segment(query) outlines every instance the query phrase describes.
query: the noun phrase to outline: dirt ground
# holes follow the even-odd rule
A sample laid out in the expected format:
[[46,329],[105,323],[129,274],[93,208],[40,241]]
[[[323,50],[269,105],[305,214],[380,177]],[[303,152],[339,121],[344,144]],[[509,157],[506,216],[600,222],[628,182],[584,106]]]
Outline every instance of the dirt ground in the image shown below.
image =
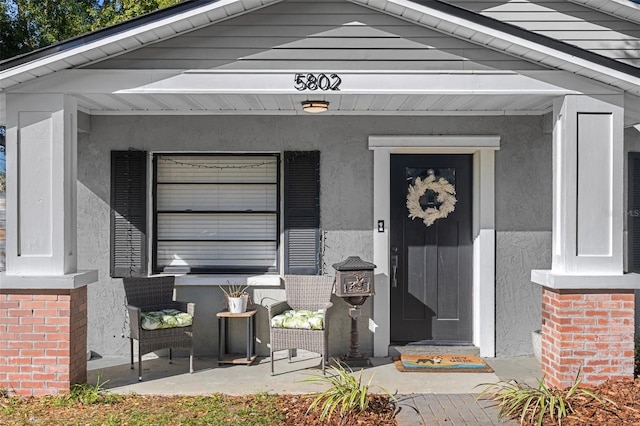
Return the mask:
[[280,397],[283,404],[282,409],[286,417],[285,426],[331,426],[335,425],[364,426],[393,426],[398,424],[394,418],[394,408],[390,403],[388,397],[376,396],[370,396],[370,402],[369,409],[365,412],[351,418],[344,419],[345,423],[340,423],[339,418],[335,418],[332,422],[324,421],[320,421],[319,412],[307,412],[311,399],[293,395],[284,395]]
[[[126,412],[142,408],[146,412],[165,412],[171,418],[178,419],[188,404],[184,402],[177,404],[178,397],[144,396],[131,395],[127,396],[126,404],[100,404],[85,406],[79,404],[69,407],[57,407],[38,398],[26,399],[14,406],[0,396],[0,425],[24,425],[27,418],[27,424],[59,425],[82,424],[128,424],[115,420],[123,415],[123,405],[127,406]],[[608,400],[604,405],[590,397],[575,397],[571,403],[574,412],[562,421],[562,426],[613,426],[640,425],[640,380],[635,381],[607,382],[591,390],[599,396]],[[369,410],[341,420],[337,416],[331,421],[321,421],[318,412],[307,412],[312,399],[307,396],[297,395],[278,395],[273,409],[281,415],[271,423],[280,426],[331,426],[335,425],[364,426],[398,426],[394,417],[395,407],[388,397],[379,395],[370,395]],[[246,406],[253,397],[226,397],[235,406]],[[544,426],[558,425],[548,417],[543,422]],[[103,423],[101,419],[109,419],[113,422]]]
[[[329,421],[320,419],[319,411],[306,412],[313,399],[308,396],[298,395],[270,395],[268,403],[263,395],[235,396],[221,395],[202,404],[202,397],[176,396],[146,396],[131,394],[114,403],[96,403],[92,404],[74,403],[69,405],[56,403],[57,400],[44,397],[34,398],[10,398],[0,393],[0,426],[13,426],[36,425],[51,426],[88,425],[92,426],[153,424],[158,425],[199,425],[222,424],[229,425],[310,426],[396,426],[393,407],[386,396],[370,396],[369,410],[341,419],[337,415]],[[207,414],[214,411],[217,413],[212,417]]]
[[[636,379],[636,381],[607,382],[593,389],[596,394],[602,397],[609,399],[612,403],[601,404],[590,398],[581,398],[572,404],[575,413],[562,421],[562,426],[607,426],[640,425],[640,380]],[[547,422],[546,425],[553,425],[553,422]]]

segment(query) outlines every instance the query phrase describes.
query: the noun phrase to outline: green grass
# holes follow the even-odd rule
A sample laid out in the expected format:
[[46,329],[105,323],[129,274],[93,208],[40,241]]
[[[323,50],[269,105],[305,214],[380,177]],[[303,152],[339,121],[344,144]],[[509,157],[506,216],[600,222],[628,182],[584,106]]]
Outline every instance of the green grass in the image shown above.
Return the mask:
[[69,392],[54,396],[42,397],[41,404],[49,404],[55,407],[71,407],[78,404],[84,405],[101,404],[111,404],[119,402],[123,396],[105,391],[104,386],[105,382],[101,382],[99,377],[96,385],[82,384],[77,384],[72,386]]
[[259,394],[242,397],[236,397],[220,394],[204,396],[143,396],[135,394],[123,395],[111,394],[95,387],[84,385],[65,395],[38,398],[8,397],[0,398],[0,425],[6,426],[23,425],[88,425],[92,426],[117,425],[147,426],[152,425],[235,425],[270,426],[282,424],[284,416],[281,412],[277,397],[266,394]]

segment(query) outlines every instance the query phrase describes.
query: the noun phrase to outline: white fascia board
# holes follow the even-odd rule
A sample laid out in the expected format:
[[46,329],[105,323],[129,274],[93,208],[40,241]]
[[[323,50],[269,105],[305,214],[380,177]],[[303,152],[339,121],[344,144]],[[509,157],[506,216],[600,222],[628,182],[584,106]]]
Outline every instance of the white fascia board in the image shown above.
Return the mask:
[[566,89],[566,90],[588,95],[610,95],[621,94],[623,90],[608,84],[567,71],[559,70],[522,70],[519,74]]
[[[471,31],[471,33],[480,33],[489,41],[482,45],[490,47],[503,51],[497,44],[506,42],[515,47],[508,51],[511,55],[522,57],[533,52],[562,61],[562,67],[569,65],[584,70],[588,70],[621,81],[631,83],[640,93],[640,79],[610,68],[531,41],[522,39],[513,35],[443,12],[406,0],[348,0],[354,3],[364,5],[373,9],[398,16],[399,18],[425,25],[458,38],[464,38],[477,44],[472,35],[468,37],[455,32],[461,27]],[[418,21],[414,12],[420,12],[422,16]]]
[[110,69],[104,70],[82,69],[71,69],[60,71],[47,76],[31,80],[6,90],[7,93],[56,93],[79,94],[110,94],[135,87],[141,87],[179,75],[184,70],[122,70]]
[[[601,86],[585,85],[582,90],[569,89],[549,82],[555,78],[544,72],[529,76],[511,72],[468,72],[439,72],[351,71],[327,71],[325,75],[337,74],[341,80],[339,90],[306,90],[300,91],[295,88],[295,71],[221,71],[217,70],[190,72],[171,70],[64,70],[47,77],[25,83],[7,92],[14,93],[118,94],[280,94],[314,96],[319,97],[336,95],[359,94],[461,94],[504,95],[509,94],[559,96],[569,94],[595,93],[605,95],[619,93]],[[554,79],[565,81],[561,76]]]
[[597,11],[605,13],[618,18],[640,24],[640,5],[629,0],[567,0],[573,3],[581,5]]
[[418,136],[394,135],[371,135],[369,138],[369,149],[379,149],[383,148],[390,149],[396,148],[419,147],[423,148],[434,147],[451,147],[481,149],[500,150],[500,135],[462,135],[458,136],[446,135],[422,135]]
[[375,73],[331,72],[339,75],[341,82],[339,91],[299,91],[295,88],[294,79],[295,73],[290,72],[276,73],[239,73],[235,72],[185,73],[145,86],[117,92],[115,93],[204,93],[241,94],[245,93],[260,94],[305,94],[309,95],[352,94],[511,94],[515,93],[526,94],[561,95],[569,93],[566,89],[514,73],[464,73],[460,74],[448,73]]
[[[170,16],[164,19],[156,21],[103,38],[55,54],[0,72],[0,88],[7,88],[3,81],[40,67],[54,64],[65,59],[77,56],[96,49],[116,45],[120,42],[141,34],[152,32],[161,28],[172,28],[172,24],[176,26],[200,15],[204,16],[213,11],[224,11],[217,21],[248,12],[242,0],[222,0]],[[257,0],[253,10],[282,1],[283,0]],[[100,58],[93,58],[83,62],[87,63],[113,56],[106,53]],[[127,51],[120,46],[116,55]],[[184,31],[193,31],[195,27],[188,25],[189,29]],[[177,30],[173,30],[171,36],[178,34]],[[216,21],[209,20],[207,25]],[[232,16],[230,10],[237,14]],[[233,7],[236,2],[239,6]]]

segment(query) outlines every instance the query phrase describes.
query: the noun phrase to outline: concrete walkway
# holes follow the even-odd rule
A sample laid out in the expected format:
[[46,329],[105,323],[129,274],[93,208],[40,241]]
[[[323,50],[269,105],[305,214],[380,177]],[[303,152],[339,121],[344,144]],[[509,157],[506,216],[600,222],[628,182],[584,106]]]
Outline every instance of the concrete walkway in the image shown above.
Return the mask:
[[[188,374],[188,358],[177,357],[171,365],[166,358],[148,357],[143,358],[143,382],[137,381],[137,367],[132,371],[126,358],[107,358],[93,359],[88,362],[88,384],[102,383],[104,388],[116,393],[130,393],[164,395],[182,394],[187,395],[210,394],[218,392],[234,395],[251,394],[261,392],[281,394],[303,394],[319,392],[327,388],[324,384],[305,382],[307,378],[320,375],[319,358],[311,354],[302,354],[289,364],[286,359],[286,352],[282,352],[282,358],[276,360],[276,376],[270,376],[270,359],[260,359],[253,365],[228,365],[218,366],[215,358],[196,358],[194,364],[194,374]],[[403,426],[426,425],[518,425],[517,421],[498,421],[498,410],[492,401],[476,401],[477,394],[488,384],[501,380],[515,379],[535,385],[537,378],[541,377],[540,365],[532,356],[506,359],[486,359],[487,363],[494,369],[494,373],[402,373],[396,369],[390,358],[372,358],[372,366],[364,369],[363,376],[366,382],[372,377],[372,392],[379,392],[384,388],[398,398],[398,423]]]

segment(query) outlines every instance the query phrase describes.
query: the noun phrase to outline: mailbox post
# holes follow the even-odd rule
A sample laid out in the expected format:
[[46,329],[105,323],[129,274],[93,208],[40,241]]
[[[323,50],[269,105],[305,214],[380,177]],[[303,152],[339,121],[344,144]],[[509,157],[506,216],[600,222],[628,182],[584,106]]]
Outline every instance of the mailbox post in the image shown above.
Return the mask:
[[374,295],[374,279],[373,272],[376,265],[362,260],[359,256],[351,256],[346,259],[332,265],[336,272],[336,279],[335,294],[339,297],[343,298],[350,306],[349,313],[351,320],[351,333],[350,352],[342,359],[346,364],[353,367],[369,366],[369,358],[363,356],[359,350],[359,340],[357,322],[361,312],[360,308],[365,302],[368,297]]

